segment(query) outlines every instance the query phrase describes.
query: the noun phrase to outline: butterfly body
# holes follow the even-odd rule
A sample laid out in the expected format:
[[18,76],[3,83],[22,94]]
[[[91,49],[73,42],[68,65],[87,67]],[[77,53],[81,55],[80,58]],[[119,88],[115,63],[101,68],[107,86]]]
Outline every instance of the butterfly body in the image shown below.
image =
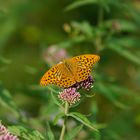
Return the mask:
[[91,72],[92,67],[98,60],[99,62],[100,57],[97,55],[89,54],[85,54],[87,55],[82,55],[67,59],[64,60],[53,67],[45,73],[40,82],[41,85],[45,86],[49,84],[54,84],[63,88],[66,88],[71,86],[76,83],[84,80],[87,79]]

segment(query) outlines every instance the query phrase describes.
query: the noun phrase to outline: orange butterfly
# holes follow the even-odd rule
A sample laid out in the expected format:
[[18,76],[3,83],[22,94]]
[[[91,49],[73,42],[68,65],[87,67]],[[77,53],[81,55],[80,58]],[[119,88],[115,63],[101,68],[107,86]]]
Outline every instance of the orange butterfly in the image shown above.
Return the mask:
[[100,60],[100,56],[91,54],[84,54],[86,55],[82,55],[67,59],[64,60],[53,67],[46,72],[41,79],[40,84],[44,86],[48,85],[49,84],[54,84],[63,88],[67,88],[73,85],[78,82],[80,82],[88,78],[91,72],[91,71],[93,64],[94,64]]

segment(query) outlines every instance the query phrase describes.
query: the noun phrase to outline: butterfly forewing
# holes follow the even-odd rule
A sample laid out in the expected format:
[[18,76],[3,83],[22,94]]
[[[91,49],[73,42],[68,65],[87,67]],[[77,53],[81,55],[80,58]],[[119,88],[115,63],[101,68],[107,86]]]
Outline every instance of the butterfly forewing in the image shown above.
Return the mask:
[[72,58],[71,60],[74,64],[73,70],[72,71],[74,72],[76,81],[79,82],[84,80],[87,79],[91,72],[91,70],[93,66],[93,64],[95,64],[98,60],[99,62],[100,57],[98,55],[94,55],[86,54],[88,55],[83,55],[77,56]]
[[65,63],[60,63],[53,67],[45,73],[41,80],[40,84],[44,86],[48,85],[49,84],[54,84],[60,87],[61,87],[65,88],[70,86],[76,83],[76,82],[71,75],[67,70],[64,64]]

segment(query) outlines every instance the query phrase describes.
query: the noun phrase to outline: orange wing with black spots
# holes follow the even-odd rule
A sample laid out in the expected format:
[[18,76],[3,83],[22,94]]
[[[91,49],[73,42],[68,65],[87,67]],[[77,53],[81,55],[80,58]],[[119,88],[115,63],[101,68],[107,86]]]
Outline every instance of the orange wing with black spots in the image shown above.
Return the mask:
[[100,60],[100,56],[96,55],[88,54],[84,54],[86,55],[82,55],[74,57],[70,60],[74,63],[75,63],[75,65],[73,69],[73,70],[75,74],[75,78],[77,82],[83,81],[84,80],[88,78],[91,72],[93,65]]
[[100,57],[98,55],[86,54],[87,55],[82,55],[78,56],[68,59],[67,59],[63,62],[60,63],[53,67],[45,73],[40,82],[41,85],[46,86],[49,84],[54,84],[63,88],[67,88],[71,86],[77,82],[83,81],[83,80],[87,79],[91,72],[91,71],[93,64],[94,64],[99,61]]
[[73,78],[73,76],[71,76],[71,72],[70,74],[63,62],[59,64],[57,64],[57,65],[53,67],[45,73],[41,79],[40,84],[40,85],[45,86],[49,85],[50,84],[54,84],[60,87],[65,88],[70,86],[76,83],[76,82]]

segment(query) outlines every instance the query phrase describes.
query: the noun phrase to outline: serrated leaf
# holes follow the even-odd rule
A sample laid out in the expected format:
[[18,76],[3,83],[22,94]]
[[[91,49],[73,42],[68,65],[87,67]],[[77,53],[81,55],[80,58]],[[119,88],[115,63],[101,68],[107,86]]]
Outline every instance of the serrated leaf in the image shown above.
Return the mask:
[[66,136],[65,140],[73,140],[81,130],[83,127],[83,125],[80,125],[74,128],[70,131],[68,133]]
[[82,113],[72,112],[67,115],[70,116],[74,118],[78,121],[85,125],[86,126],[92,129],[93,131],[94,129],[97,133],[98,131],[93,125],[87,118],[86,116],[81,114]]
[[63,113],[59,113],[59,114],[55,116],[55,118],[53,122],[54,125],[56,125],[59,119],[63,117],[65,114]]
[[89,5],[90,4],[94,4],[98,2],[97,0],[78,0],[74,2],[66,7],[65,10],[68,11],[78,8],[82,6]]
[[26,140],[45,140],[44,137],[39,131],[31,129],[21,126],[17,125],[18,126],[9,126],[8,128],[10,132],[18,136],[19,137],[24,138]]

